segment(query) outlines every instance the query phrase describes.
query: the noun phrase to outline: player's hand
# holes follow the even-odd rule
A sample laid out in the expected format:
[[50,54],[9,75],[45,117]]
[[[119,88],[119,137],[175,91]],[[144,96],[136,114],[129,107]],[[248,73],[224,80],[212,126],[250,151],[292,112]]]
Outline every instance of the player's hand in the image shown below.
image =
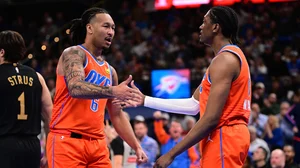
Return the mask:
[[138,95],[139,96],[135,99],[133,100],[140,106],[144,105],[145,95],[138,89],[134,83],[134,81],[131,81],[130,86],[134,89],[135,89]]
[[141,147],[139,148],[134,152],[136,152],[137,160],[136,161],[138,165],[142,163],[146,163],[148,160],[148,158],[144,151],[143,151]]
[[40,162],[40,168],[48,168],[47,157],[45,156],[43,156]]
[[141,98],[140,91],[133,88],[131,88],[127,85],[132,81],[132,75],[128,75],[130,76],[124,81],[118,85],[117,86],[113,86],[112,92],[114,97],[124,101],[125,100],[131,100],[135,101],[136,100],[140,100]]
[[132,90],[133,88],[136,92],[135,93],[135,97],[134,97],[130,99],[125,99],[125,100],[118,98],[115,99],[111,102],[115,105],[121,105],[122,108],[135,107],[140,106],[144,104],[145,95],[135,86],[134,81],[131,81],[130,86],[131,84]]
[[154,168],[166,168],[171,164],[174,159],[167,153],[164,155],[163,154],[160,158],[159,157],[155,163],[156,164],[152,167]]
[[138,102],[137,102],[133,100],[127,100],[113,99],[112,102],[112,104],[116,106],[120,106],[122,109],[125,108],[132,107],[136,107],[138,106]]

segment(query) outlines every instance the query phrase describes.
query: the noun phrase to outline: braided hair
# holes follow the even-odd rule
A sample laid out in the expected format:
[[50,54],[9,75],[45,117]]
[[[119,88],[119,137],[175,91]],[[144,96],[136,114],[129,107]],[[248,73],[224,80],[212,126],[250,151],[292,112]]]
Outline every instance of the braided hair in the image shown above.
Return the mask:
[[95,14],[103,13],[108,14],[108,13],[105,9],[101,8],[94,7],[88,9],[82,14],[81,18],[74,19],[71,21],[71,25],[70,32],[72,36],[72,41],[74,45],[76,45],[84,43],[86,35],[86,25],[91,22],[89,21],[97,15]]
[[222,34],[227,38],[229,38],[231,43],[234,44],[239,44],[238,36],[239,26],[238,16],[237,14],[232,8],[224,6],[217,6],[212,8],[211,8],[209,13],[210,19],[212,22],[213,23],[217,23],[221,26],[222,30]]

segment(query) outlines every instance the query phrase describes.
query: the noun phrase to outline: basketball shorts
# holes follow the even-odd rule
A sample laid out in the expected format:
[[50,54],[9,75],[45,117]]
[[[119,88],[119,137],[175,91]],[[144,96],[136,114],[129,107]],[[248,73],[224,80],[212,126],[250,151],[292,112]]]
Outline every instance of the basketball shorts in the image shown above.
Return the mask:
[[200,149],[202,157],[201,156],[200,167],[203,168],[241,168],[245,161],[247,156],[250,143],[250,136],[248,128],[245,124],[239,124],[235,125],[227,126],[220,127],[222,128],[217,129],[213,132],[207,137],[200,142]]
[[0,167],[3,168],[40,168],[41,152],[40,142],[39,140],[36,136],[7,136],[3,137],[0,137]]
[[47,139],[47,153],[48,167],[51,168],[93,168],[111,168],[111,163],[109,157],[109,151],[105,139],[87,139],[77,135],[69,135],[50,132]]

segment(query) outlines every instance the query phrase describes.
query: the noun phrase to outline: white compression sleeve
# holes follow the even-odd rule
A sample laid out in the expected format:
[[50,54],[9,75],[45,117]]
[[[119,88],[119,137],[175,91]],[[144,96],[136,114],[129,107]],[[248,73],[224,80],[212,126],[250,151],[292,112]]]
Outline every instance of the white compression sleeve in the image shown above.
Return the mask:
[[144,102],[144,106],[147,107],[163,111],[168,112],[180,114],[192,115],[196,115],[199,111],[199,102],[192,96],[191,98],[181,99],[167,99],[157,98],[146,96]]

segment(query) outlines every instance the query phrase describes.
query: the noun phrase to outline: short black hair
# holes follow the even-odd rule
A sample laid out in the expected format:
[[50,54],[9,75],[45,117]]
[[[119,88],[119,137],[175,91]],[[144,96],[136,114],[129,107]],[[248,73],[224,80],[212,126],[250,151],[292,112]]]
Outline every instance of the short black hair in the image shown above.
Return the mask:
[[5,51],[4,56],[4,60],[7,61],[14,63],[16,63],[20,61],[23,58],[26,51],[26,48],[25,43],[23,38],[18,32],[10,30],[8,30],[0,32],[0,49],[2,49]]
[[263,152],[265,157],[264,159],[267,160],[268,156],[268,152],[267,151],[264,147],[260,146],[258,148],[262,149]]
[[72,20],[71,25],[70,31],[72,36],[72,41],[74,45],[76,45],[84,43],[86,35],[86,25],[91,22],[89,21],[97,15],[95,14],[104,13],[108,14],[108,11],[102,8],[93,7],[88,9],[82,14],[81,18],[79,18]]
[[227,38],[229,38],[232,44],[238,44],[239,42],[238,37],[239,25],[238,16],[237,14],[232,8],[224,6],[216,6],[212,8],[211,7],[209,14],[212,23],[218,23],[222,29],[222,34]]
[[291,147],[293,152],[295,152],[294,147],[293,145],[289,144],[285,144],[284,147]]

